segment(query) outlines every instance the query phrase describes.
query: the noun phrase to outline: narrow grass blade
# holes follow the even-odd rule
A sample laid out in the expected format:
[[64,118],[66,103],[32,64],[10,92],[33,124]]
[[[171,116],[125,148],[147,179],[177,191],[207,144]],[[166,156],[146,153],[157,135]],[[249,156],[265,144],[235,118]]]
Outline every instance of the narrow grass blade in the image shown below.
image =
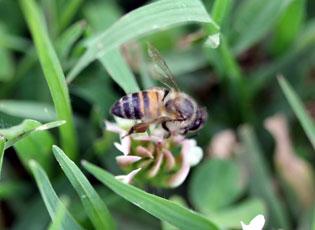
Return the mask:
[[16,180],[11,180],[9,181],[1,181],[0,186],[0,201],[3,200],[5,200],[17,198],[22,196],[26,194],[29,190],[28,183],[23,182]]
[[285,209],[278,199],[273,188],[271,173],[264,159],[260,148],[257,139],[253,130],[250,126],[245,125],[241,127],[240,132],[241,139],[244,146],[244,152],[240,153],[243,159],[243,162],[247,169],[250,176],[249,184],[251,193],[256,196],[264,200],[267,206],[268,210],[270,223],[272,227],[277,228],[290,229],[287,214]]
[[5,129],[0,129],[0,135],[4,136],[7,140],[6,144],[5,145],[5,149],[9,148],[10,147],[16,143],[16,142],[29,135],[33,132],[46,130],[57,127],[62,125],[66,122],[64,121],[56,121],[44,124],[43,125],[39,122],[34,120],[26,119],[21,124]]
[[107,229],[111,230],[114,229],[114,224],[111,216],[106,206],[101,199],[87,179],[81,171],[75,164],[74,162],[69,159],[61,149],[56,146],[53,146],[53,152],[57,160],[64,172],[79,195],[88,216],[96,229]]
[[135,79],[134,75],[124,59],[118,48],[116,48],[108,52],[103,56],[100,59],[101,62],[105,67],[114,81],[126,92],[124,93],[130,93],[135,92],[140,90],[138,85]]
[[314,122],[311,118],[307,113],[305,109],[301,100],[283,76],[279,76],[281,77],[278,77],[278,81],[284,94],[293,110],[295,114],[299,120],[314,149],[315,149],[315,127]]
[[154,216],[175,226],[181,229],[186,230],[196,229],[200,230],[205,229],[209,230],[212,229],[218,229],[212,222],[199,214],[192,211],[171,201],[165,199],[148,193],[133,186],[125,184],[119,181],[107,172],[96,166],[92,164],[87,162],[83,162],[84,167],[93,175],[105,185],[112,189],[116,193],[124,198],[130,202],[143,209]]
[[1,100],[0,103],[0,111],[7,114],[14,116],[42,121],[49,121],[54,120],[56,119],[56,115],[53,107],[49,104],[31,101],[27,101],[7,100]]
[[274,27],[277,21],[292,0],[276,0],[278,1],[270,0],[263,1],[257,0],[246,0],[239,4],[239,8],[236,10],[235,21],[234,25],[237,30],[237,38],[233,50],[236,55],[240,54],[247,49],[264,37],[268,31]]
[[61,202],[59,203],[57,208],[55,217],[52,221],[52,222],[49,227],[48,230],[58,230],[62,228],[62,223],[65,218],[67,212],[67,208],[69,205],[69,199],[65,198],[66,197],[61,197]]
[[[29,166],[31,169],[36,181],[38,187],[47,209],[52,220],[56,219],[56,214],[58,206],[62,203],[61,202],[53,188],[45,172],[41,167],[36,161],[33,160],[29,162]],[[62,225],[61,229],[68,230],[68,229],[77,230],[82,229],[81,227],[67,210],[65,216],[62,221]]]
[[86,26],[86,25],[85,21],[80,21],[72,25],[63,33],[60,36],[57,40],[56,43],[56,49],[60,59],[64,59],[67,58],[74,44],[82,35],[85,30]]
[[105,53],[115,48],[117,48],[125,42],[142,37],[153,32],[172,27],[193,22],[198,23],[209,23],[216,27],[217,26],[212,20],[199,0],[160,0],[132,11],[124,16],[111,27],[96,37],[89,43],[87,51],[81,58],[69,74],[66,81],[70,82],[91,62],[98,58],[102,57]]
[[211,13],[213,20],[221,26],[224,19],[227,15],[227,14],[231,8],[232,4],[232,1],[230,0],[216,0],[213,5]]
[[46,131],[37,132],[33,132],[28,135],[14,144],[14,149],[15,149],[20,160],[23,164],[26,169],[29,169],[28,162],[33,159],[37,161],[44,169],[48,175],[51,175],[52,169],[53,164],[52,163],[53,158],[51,152],[51,147],[55,142],[54,138],[52,134],[46,130]]
[[275,31],[273,35],[273,40],[271,46],[273,53],[278,55],[286,52],[290,47],[299,33],[304,21],[306,14],[306,0],[293,0],[290,4],[285,11],[278,22]]
[[72,159],[77,153],[77,145],[73,119],[68,90],[63,72],[55,51],[48,35],[47,29],[44,23],[44,20],[39,9],[34,0],[20,0],[20,4],[25,17],[31,32],[43,71],[51,93],[58,119],[67,121],[66,125],[62,126],[60,129],[62,145]]
[[1,178],[1,174],[3,161],[4,153],[5,143],[5,139],[4,137],[0,135],[0,180]]
[[75,15],[77,11],[83,2],[83,0],[70,0],[65,2],[65,6],[64,10],[61,11],[61,15],[59,21],[58,29],[59,33],[61,31],[68,26],[71,21]]

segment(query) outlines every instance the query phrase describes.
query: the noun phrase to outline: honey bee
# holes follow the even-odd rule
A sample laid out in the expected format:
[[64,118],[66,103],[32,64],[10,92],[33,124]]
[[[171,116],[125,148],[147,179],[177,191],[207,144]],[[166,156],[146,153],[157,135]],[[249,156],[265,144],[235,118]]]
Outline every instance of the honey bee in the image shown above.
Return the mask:
[[138,92],[126,95],[113,104],[110,112],[114,115],[122,118],[135,120],[140,122],[131,127],[127,135],[134,133],[141,133],[146,131],[151,124],[161,125],[166,132],[165,138],[175,135],[184,135],[190,132],[194,132],[202,128],[207,118],[207,112],[205,108],[198,105],[194,99],[185,93],[180,91],[169,68],[157,49],[149,44],[148,53],[156,67],[160,76],[159,80],[168,88],[162,88],[156,87]]

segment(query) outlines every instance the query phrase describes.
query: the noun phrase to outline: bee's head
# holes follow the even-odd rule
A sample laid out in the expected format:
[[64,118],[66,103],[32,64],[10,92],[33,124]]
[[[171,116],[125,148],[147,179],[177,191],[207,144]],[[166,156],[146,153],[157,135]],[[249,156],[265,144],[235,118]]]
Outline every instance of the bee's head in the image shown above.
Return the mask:
[[188,128],[189,133],[190,132],[194,132],[202,128],[204,125],[207,119],[207,112],[205,108],[203,107],[199,107],[196,112],[196,116],[195,120],[192,123]]

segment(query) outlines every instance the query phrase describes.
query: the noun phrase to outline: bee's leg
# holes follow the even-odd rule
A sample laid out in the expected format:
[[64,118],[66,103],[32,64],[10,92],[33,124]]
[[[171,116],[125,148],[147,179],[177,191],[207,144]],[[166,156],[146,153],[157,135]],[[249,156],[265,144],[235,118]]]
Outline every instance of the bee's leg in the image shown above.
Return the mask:
[[127,134],[122,137],[123,138],[130,135],[134,133],[143,133],[149,128],[150,124],[149,122],[141,122],[143,123],[139,123],[132,126],[129,130]]
[[171,135],[171,133],[169,129],[166,124],[168,122],[166,121],[165,121],[161,123],[162,128],[167,132],[164,137],[165,138],[169,138]]

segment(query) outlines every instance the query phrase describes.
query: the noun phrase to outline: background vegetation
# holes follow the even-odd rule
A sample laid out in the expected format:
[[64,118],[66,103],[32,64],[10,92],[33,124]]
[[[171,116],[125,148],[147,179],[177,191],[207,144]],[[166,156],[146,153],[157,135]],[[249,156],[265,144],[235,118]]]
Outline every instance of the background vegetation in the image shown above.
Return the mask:
[[[86,1],[80,0],[0,0],[0,215],[0,229],[177,229],[240,229],[240,221],[248,222],[258,214],[264,214],[267,220],[266,229],[315,229],[314,199],[315,135],[314,121],[315,111],[315,2],[311,0],[215,0],[163,0],[157,1],[101,0]],[[158,84],[150,78],[150,65],[146,49],[147,41],[153,44],[161,51],[183,91],[189,93],[208,109],[209,117],[205,128],[193,137],[204,150],[204,159],[192,171],[184,184],[175,189],[163,189],[147,185],[140,189],[117,181],[111,174],[121,174],[114,157],[119,154],[112,144],[118,137],[104,130],[104,120],[112,120],[109,109],[113,102],[126,93],[135,92]],[[236,138],[231,145],[223,138],[220,146],[231,146],[224,157],[212,148],[218,134],[227,129]],[[265,120],[279,113],[281,119]]]

